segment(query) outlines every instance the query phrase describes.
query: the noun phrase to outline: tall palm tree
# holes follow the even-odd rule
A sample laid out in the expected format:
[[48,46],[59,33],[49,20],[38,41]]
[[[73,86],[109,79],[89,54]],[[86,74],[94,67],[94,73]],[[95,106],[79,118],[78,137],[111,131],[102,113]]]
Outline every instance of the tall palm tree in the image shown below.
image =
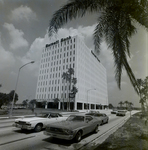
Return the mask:
[[137,80],[139,91],[140,101],[138,102],[142,104],[141,105],[142,112],[145,112],[145,106],[144,108],[145,99],[143,97],[142,87],[143,85],[143,80],[141,79],[137,79]]
[[109,48],[110,47],[111,48],[114,59],[115,67],[116,71],[115,76],[119,89],[121,88],[121,78],[123,67],[125,68],[131,82],[131,83],[138,94],[138,89],[137,80],[136,80],[131,68],[128,63],[127,58],[127,56],[130,57],[130,53],[129,46],[130,48],[130,43],[129,39],[136,33],[136,30],[135,23],[137,23],[147,29],[148,29],[148,1],[146,0],[70,0],[70,1],[54,13],[49,25],[49,36],[51,36],[55,33],[57,33],[58,29],[68,22],[70,20],[75,19],[78,17],[83,17],[87,12],[91,13],[95,13],[98,14],[98,23],[94,31],[94,42],[96,53],[97,51],[99,55],[100,49],[100,44],[103,38],[107,43]]
[[126,104],[126,110],[129,103],[128,101],[123,102]]
[[147,110],[148,112],[148,76],[144,79],[143,83],[143,87],[141,91],[143,95],[143,99],[144,99],[146,104]]
[[133,104],[134,103],[130,102],[127,104],[131,107]]
[[[65,90],[65,82],[67,82],[67,77],[68,79],[67,72],[63,72],[62,77],[64,82],[63,93],[63,111],[64,109],[64,102]],[[68,105],[68,99],[67,101],[67,107]],[[67,108],[68,110],[68,107]]]
[[123,107],[121,106],[125,103],[121,101],[118,103],[120,106],[121,109]]

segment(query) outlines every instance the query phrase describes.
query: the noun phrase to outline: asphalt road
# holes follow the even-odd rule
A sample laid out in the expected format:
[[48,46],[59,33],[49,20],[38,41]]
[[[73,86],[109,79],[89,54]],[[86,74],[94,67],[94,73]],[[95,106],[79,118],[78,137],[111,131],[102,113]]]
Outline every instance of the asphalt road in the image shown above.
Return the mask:
[[92,133],[84,137],[83,137],[82,141],[78,143],[74,143],[73,141],[69,141],[57,139],[54,139],[43,134],[43,131],[39,132],[40,133],[35,133],[32,131],[23,131],[12,126],[14,119],[1,119],[0,122],[0,150],[67,150],[90,150],[92,147],[101,143],[113,132],[124,123],[130,116],[129,111],[125,117],[119,117],[113,114],[110,114],[110,112],[107,112],[109,117],[109,123],[103,125],[99,127],[99,131],[96,135]]

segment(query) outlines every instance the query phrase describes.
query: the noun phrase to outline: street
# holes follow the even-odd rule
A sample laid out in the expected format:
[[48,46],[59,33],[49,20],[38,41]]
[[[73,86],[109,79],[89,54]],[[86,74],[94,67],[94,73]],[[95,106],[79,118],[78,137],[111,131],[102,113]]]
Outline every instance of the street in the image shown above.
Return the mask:
[[[23,131],[20,129],[11,126],[13,125],[14,119],[4,119],[0,120],[0,150],[35,150],[33,149],[40,150],[63,150],[68,149],[73,150],[77,149],[82,150],[90,149],[93,146],[103,142],[106,138],[118,128],[124,124],[126,120],[130,117],[130,113],[128,111],[125,117],[120,117],[113,114],[108,114],[109,118],[109,123],[103,125],[99,127],[99,132],[96,134],[92,133],[88,135],[83,137],[82,141],[78,143],[74,143],[73,141],[69,141],[51,138],[43,134],[43,131],[36,133],[33,131]],[[132,111],[132,114],[136,112]]]

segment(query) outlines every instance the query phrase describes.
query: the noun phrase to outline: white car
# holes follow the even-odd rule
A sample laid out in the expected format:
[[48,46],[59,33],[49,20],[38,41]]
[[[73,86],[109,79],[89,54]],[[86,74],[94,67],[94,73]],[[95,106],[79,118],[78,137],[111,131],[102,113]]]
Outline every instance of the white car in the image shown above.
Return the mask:
[[60,121],[68,119],[66,118],[68,117],[64,117],[59,113],[42,113],[36,116],[37,117],[21,118],[15,119],[15,121],[13,125],[14,126],[18,128],[30,130],[34,129],[37,132],[41,131],[42,129],[46,127],[47,124],[54,123]]

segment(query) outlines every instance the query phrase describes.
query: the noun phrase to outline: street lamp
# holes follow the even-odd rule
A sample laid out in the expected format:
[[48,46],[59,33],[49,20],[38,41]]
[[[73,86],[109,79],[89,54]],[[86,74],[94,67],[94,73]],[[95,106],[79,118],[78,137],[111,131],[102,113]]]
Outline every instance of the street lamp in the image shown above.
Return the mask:
[[88,111],[88,92],[92,90],[97,90],[95,88],[93,89],[88,89],[87,92],[87,113]]
[[12,112],[14,104],[15,96],[16,91],[19,77],[20,71],[23,67],[27,65],[35,62],[36,61],[32,61],[30,62],[25,64],[19,68],[17,79],[15,88],[13,98],[11,107],[10,112],[10,118],[12,116]]

